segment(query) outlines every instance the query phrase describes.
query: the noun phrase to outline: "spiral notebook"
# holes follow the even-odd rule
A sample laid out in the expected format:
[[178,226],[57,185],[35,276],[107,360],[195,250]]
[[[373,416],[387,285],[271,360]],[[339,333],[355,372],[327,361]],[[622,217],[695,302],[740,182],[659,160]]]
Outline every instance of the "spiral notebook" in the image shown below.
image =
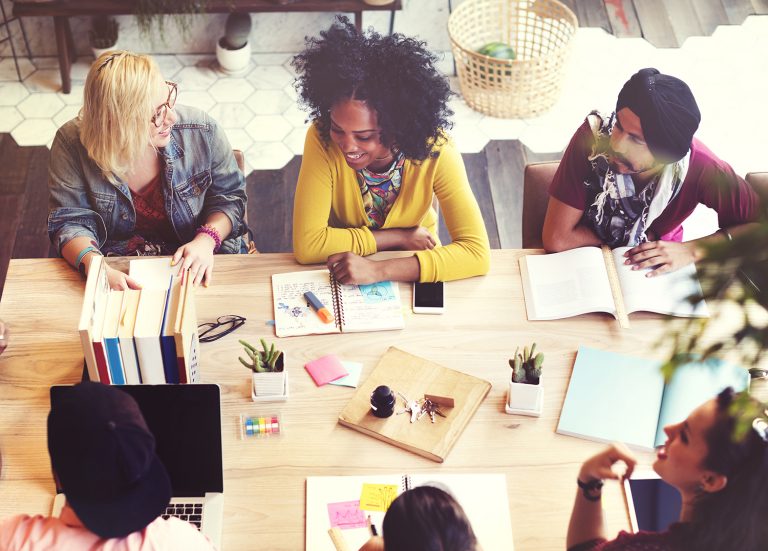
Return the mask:
[[360,476],[330,476],[308,477],[306,481],[306,512],[305,549],[316,551],[334,551],[334,544],[327,531],[333,526],[342,531],[343,539],[350,550],[358,550],[369,538],[368,517],[381,535],[383,518],[388,507],[399,494],[418,486],[435,486],[451,494],[461,506],[470,522],[481,548],[489,551],[497,549],[513,551],[513,538],[506,476],[502,473],[474,473],[452,474],[427,472],[410,474],[376,474]]
[[[393,330],[405,328],[398,282],[384,281],[368,285],[348,285],[337,282],[328,270],[311,270],[272,275],[272,282],[276,337],[282,337],[315,334]],[[334,317],[333,323],[324,323],[303,296],[306,291],[313,292]]]

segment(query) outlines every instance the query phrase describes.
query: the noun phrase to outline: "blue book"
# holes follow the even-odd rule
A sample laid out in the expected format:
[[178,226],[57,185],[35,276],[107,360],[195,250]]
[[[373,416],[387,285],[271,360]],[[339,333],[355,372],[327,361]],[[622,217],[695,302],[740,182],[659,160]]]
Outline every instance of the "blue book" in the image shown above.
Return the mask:
[[584,347],[579,348],[557,429],[558,433],[604,442],[621,441],[634,448],[651,449],[664,444],[666,438],[663,427],[684,420],[691,411],[730,385],[737,391],[747,390],[749,383],[749,375],[747,369],[716,359],[688,363],[678,368],[669,383],[665,384],[660,369],[662,362],[645,358],[631,356]]
[[179,300],[181,287],[180,283],[181,279],[179,276],[171,276],[166,297],[165,306],[160,335],[160,342],[163,366],[165,374],[165,382],[171,384],[178,384],[180,381],[179,376],[175,338],[174,330],[177,308]]
[[119,341],[118,335],[118,331],[124,296],[124,291],[110,291],[107,303],[102,336],[111,382],[116,385],[122,385],[126,383]]

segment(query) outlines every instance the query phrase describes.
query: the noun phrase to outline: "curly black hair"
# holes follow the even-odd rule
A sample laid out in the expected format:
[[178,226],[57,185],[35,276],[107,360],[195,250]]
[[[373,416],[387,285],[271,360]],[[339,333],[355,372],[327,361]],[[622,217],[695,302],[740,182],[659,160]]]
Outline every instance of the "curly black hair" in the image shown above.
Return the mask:
[[445,141],[444,131],[452,126],[449,118],[453,113],[446,104],[452,93],[446,80],[435,67],[436,57],[426,49],[425,43],[398,33],[386,37],[370,30],[363,34],[359,33],[347,18],[339,16],[327,31],[321,32],[319,38],[306,38],[306,50],[292,58],[292,64],[298,74],[295,85],[302,104],[309,112],[310,119],[316,123],[323,139],[327,144],[330,139],[330,108],[339,101],[349,99],[365,101],[377,114],[382,143],[388,146],[396,145],[408,159],[420,161],[436,154],[436,147]]

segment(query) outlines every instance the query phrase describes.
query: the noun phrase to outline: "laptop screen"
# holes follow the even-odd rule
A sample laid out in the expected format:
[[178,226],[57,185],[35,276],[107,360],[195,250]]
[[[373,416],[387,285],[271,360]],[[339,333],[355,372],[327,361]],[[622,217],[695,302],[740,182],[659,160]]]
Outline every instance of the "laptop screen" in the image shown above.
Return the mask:
[[679,520],[681,508],[681,497],[679,492],[673,487],[659,478],[640,478],[636,479],[630,478],[629,483],[631,500],[637,522],[636,530],[659,532],[664,531],[673,523]]
[[[217,384],[179,384],[175,385],[122,385],[114,387],[128,393],[136,400],[149,428],[155,436],[157,453],[169,474],[174,496],[179,497],[203,496],[206,492],[223,492],[220,391]],[[52,386],[51,391],[51,403],[61,396],[65,396],[70,386]]]

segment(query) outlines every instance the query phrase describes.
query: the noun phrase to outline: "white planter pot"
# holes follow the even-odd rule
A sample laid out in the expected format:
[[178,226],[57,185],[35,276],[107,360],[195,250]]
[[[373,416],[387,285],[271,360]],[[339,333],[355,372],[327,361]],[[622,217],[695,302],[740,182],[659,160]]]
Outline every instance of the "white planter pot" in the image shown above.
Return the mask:
[[114,50],[118,49],[117,48],[116,44],[111,47],[107,48],[103,48],[103,49],[91,47],[94,57],[95,60],[105,52]]
[[253,401],[281,401],[287,399],[288,395],[288,388],[287,373],[285,365],[285,357],[282,353],[275,364],[282,367],[282,371],[261,373],[255,372],[252,373],[251,395]]
[[543,400],[543,377],[540,377],[539,384],[535,385],[524,383],[516,383],[510,380],[508,397],[505,407],[505,411],[509,414],[529,415],[537,417],[541,415]]
[[251,46],[249,42],[241,48],[237,50],[230,50],[221,46],[222,37],[217,43],[216,50],[217,60],[223,72],[232,75],[239,75],[245,73],[249,67],[251,56]]

